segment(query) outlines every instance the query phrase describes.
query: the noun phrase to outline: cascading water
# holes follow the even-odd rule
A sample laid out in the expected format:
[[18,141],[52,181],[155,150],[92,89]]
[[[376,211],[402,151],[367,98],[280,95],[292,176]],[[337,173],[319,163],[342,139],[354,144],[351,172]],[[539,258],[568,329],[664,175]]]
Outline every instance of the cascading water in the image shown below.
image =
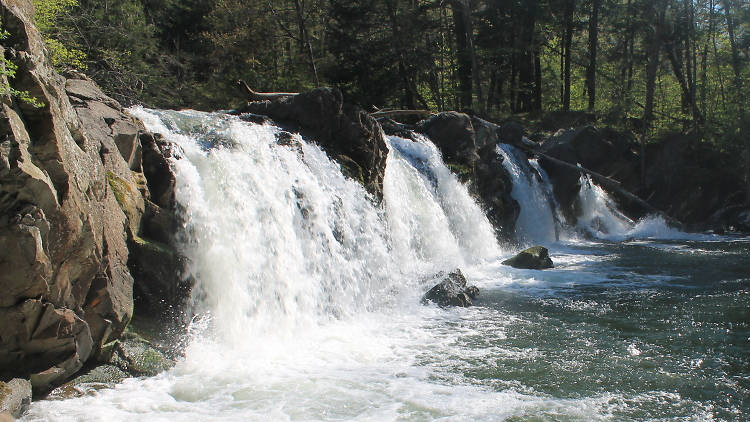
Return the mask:
[[611,235],[621,235],[628,232],[634,225],[633,221],[619,211],[617,205],[603,189],[591,181],[589,177],[582,173],[579,181],[580,187],[578,200],[580,213],[577,223],[577,227],[592,234],[604,236]]
[[385,200],[388,220],[398,257],[408,256],[410,261],[421,261],[433,268],[437,265],[442,269],[451,269],[464,263],[475,263],[497,257],[499,252],[491,225],[482,211],[471,198],[465,186],[461,184],[442,161],[441,155],[434,144],[421,135],[414,134],[416,141],[390,136],[388,142],[390,151],[387,164],[387,175],[384,186]]
[[511,195],[519,203],[521,211],[516,224],[516,236],[518,241],[524,245],[543,243],[548,244],[557,240],[559,235],[560,225],[549,181],[546,174],[535,160],[527,160],[526,156],[518,149],[508,144],[499,143],[496,152],[503,157],[503,164],[510,174],[513,184]]
[[[740,315],[747,310],[746,261],[750,256],[750,241],[716,238],[684,241],[591,242],[575,238],[554,244],[554,271],[519,270],[499,265],[499,250],[486,217],[442,161],[436,148],[427,138],[389,138],[383,205],[376,205],[359,184],[346,178],[320,148],[295,134],[278,143],[279,127],[250,124],[222,114],[132,109],[151,130],[178,144],[184,153],[172,162],[177,176],[176,198],[185,215],[180,247],[190,259],[189,270],[196,281],[191,310],[196,316],[184,358],[172,369],[153,378],[130,378],[110,389],[94,385],[81,398],[35,401],[23,421],[276,421],[480,421],[739,420],[750,411],[744,399],[750,392],[743,369],[750,365],[744,320],[722,325],[723,315]],[[517,234],[526,242],[555,241],[556,213],[546,173],[507,146],[498,149],[514,179],[513,195],[523,208]],[[583,227],[609,230],[595,236],[670,235],[654,218],[633,225],[620,217],[604,191],[584,179],[581,197]],[[419,305],[426,276],[458,266],[482,292],[477,307],[446,309]]]

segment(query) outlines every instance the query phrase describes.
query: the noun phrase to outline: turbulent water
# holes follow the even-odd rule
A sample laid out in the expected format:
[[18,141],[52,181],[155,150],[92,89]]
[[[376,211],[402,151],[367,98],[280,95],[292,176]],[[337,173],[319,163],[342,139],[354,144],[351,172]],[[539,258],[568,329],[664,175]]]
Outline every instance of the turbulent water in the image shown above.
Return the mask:
[[[186,221],[180,246],[191,262],[190,271],[197,281],[191,311],[195,316],[184,357],[173,369],[153,378],[133,379],[76,399],[35,401],[24,421],[319,421],[433,421],[745,420],[750,411],[750,300],[750,239],[679,233],[655,218],[633,223],[621,218],[607,194],[588,180],[582,180],[580,229],[558,237],[562,225],[549,192],[549,182],[540,167],[517,158],[513,195],[523,207],[519,236],[550,247],[557,268],[545,271],[515,270],[498,263],[512,253],[496,243],[490,224],[429,141],[390,137],[383,206],[376,205],[359,184],[347,179],[318,146],[296,135],[290,147],[276,143],[278,127],[250,124],[225,115],[133,109],[152,131],[162,133],[185,151],[173,164],[178,177],[177,197]],[[458,267],[483,291],[476,307],[448,309],[419,305],[431,274]],[[516,155],[503,147],[497,153]]]

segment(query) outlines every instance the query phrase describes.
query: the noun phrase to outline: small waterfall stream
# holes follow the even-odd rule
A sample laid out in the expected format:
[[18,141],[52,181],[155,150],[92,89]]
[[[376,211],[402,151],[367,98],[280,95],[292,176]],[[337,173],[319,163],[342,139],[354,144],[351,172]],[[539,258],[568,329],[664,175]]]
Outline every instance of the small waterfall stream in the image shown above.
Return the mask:
[[529,161],[523,152],[508,144],[500,143],[497,148],[497,153],[503,157],[503,164],[510,174],[513,184],[511,195],[519,204],[522,210],[516,223],[516,238],[522,245],[541,244],[548,244],[558,240],[561,220],[558,215],[548,177],[544,171],[535,160]]

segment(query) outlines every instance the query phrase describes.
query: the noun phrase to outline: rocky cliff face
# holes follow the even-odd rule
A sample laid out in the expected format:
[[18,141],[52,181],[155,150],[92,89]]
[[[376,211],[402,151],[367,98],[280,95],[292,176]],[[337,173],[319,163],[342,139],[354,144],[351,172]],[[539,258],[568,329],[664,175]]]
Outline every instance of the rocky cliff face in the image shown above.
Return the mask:
[[18,375],[29,377],[35,388],[45,388],[72,375],[104,344],[118,337],[131,319],[133,311],[133,278],[128,267],[129,254],[128,243],[138,238],[142,230],[144,212],[148,209],[150,194],[143,170],[143,154],[140,138],[144,131],[140,123],[124,113],[119,104],[102,93],[93,82],[82,75],[70,75],[67,79],[57,74],[49,64],[41,37],[32,22],[33,9],[29,0],[0,0],[4,28],[12,35],[4,41],[4,55],[18,66],[17,77],[9,83],[17,90],[26,91],[44,105],[37,107],[4,95],[0,100],[0,292],[0,364],[5,376]]

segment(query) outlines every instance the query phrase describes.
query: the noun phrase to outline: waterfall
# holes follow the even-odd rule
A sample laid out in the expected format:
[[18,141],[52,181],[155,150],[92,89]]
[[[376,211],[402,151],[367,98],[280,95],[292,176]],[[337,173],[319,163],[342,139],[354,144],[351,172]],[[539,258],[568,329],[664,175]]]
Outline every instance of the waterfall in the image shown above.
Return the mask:
[[550,182],[547,175],[535,160],[527,160],[526,156],[518,149],[509,144],[498,144],[497,153],[504,157],[503,164],[511,176],[513,185],[511,196],[519,203],[521,211],[516,224],[516,238],[522,244],[550,243],[558,240],[560,219],[554,199]]
[[190,259],[189,272],[198,281],[193,293],[194,314],[210,316],[212,328],[224,344],[244,343],[249,336],[272,336],[281,331],[294,332],[361,312],[381,308],[399,291],[407,290],[423,275],[496,257],[498,252],[491,225],[465,189],[445,165],[436,147],[424,137],[415,142],[393,137],[387,140],[390,149],[384,184],[384,206],[377,206],[361,185],[343,176],[339,167],[317,145],[293,134],[295,148],[277,144],[278,127],[248,123],[231,116],[187,111],[179,112],[136,109],[132,112],[142,119],[151,131],[162,133],[182,148],[185,157],[172,161],[177,175],[176,199],[184,210],[185,225],[182,252]]
[[597,185],[586,175],[582,174],[580,179],[579,204],[579,216],[577,222],[577,228],[598,237],[605,236],[620,236],[624,235],[634,226],[634,222],[621,212],[612,198],[601,187]]

